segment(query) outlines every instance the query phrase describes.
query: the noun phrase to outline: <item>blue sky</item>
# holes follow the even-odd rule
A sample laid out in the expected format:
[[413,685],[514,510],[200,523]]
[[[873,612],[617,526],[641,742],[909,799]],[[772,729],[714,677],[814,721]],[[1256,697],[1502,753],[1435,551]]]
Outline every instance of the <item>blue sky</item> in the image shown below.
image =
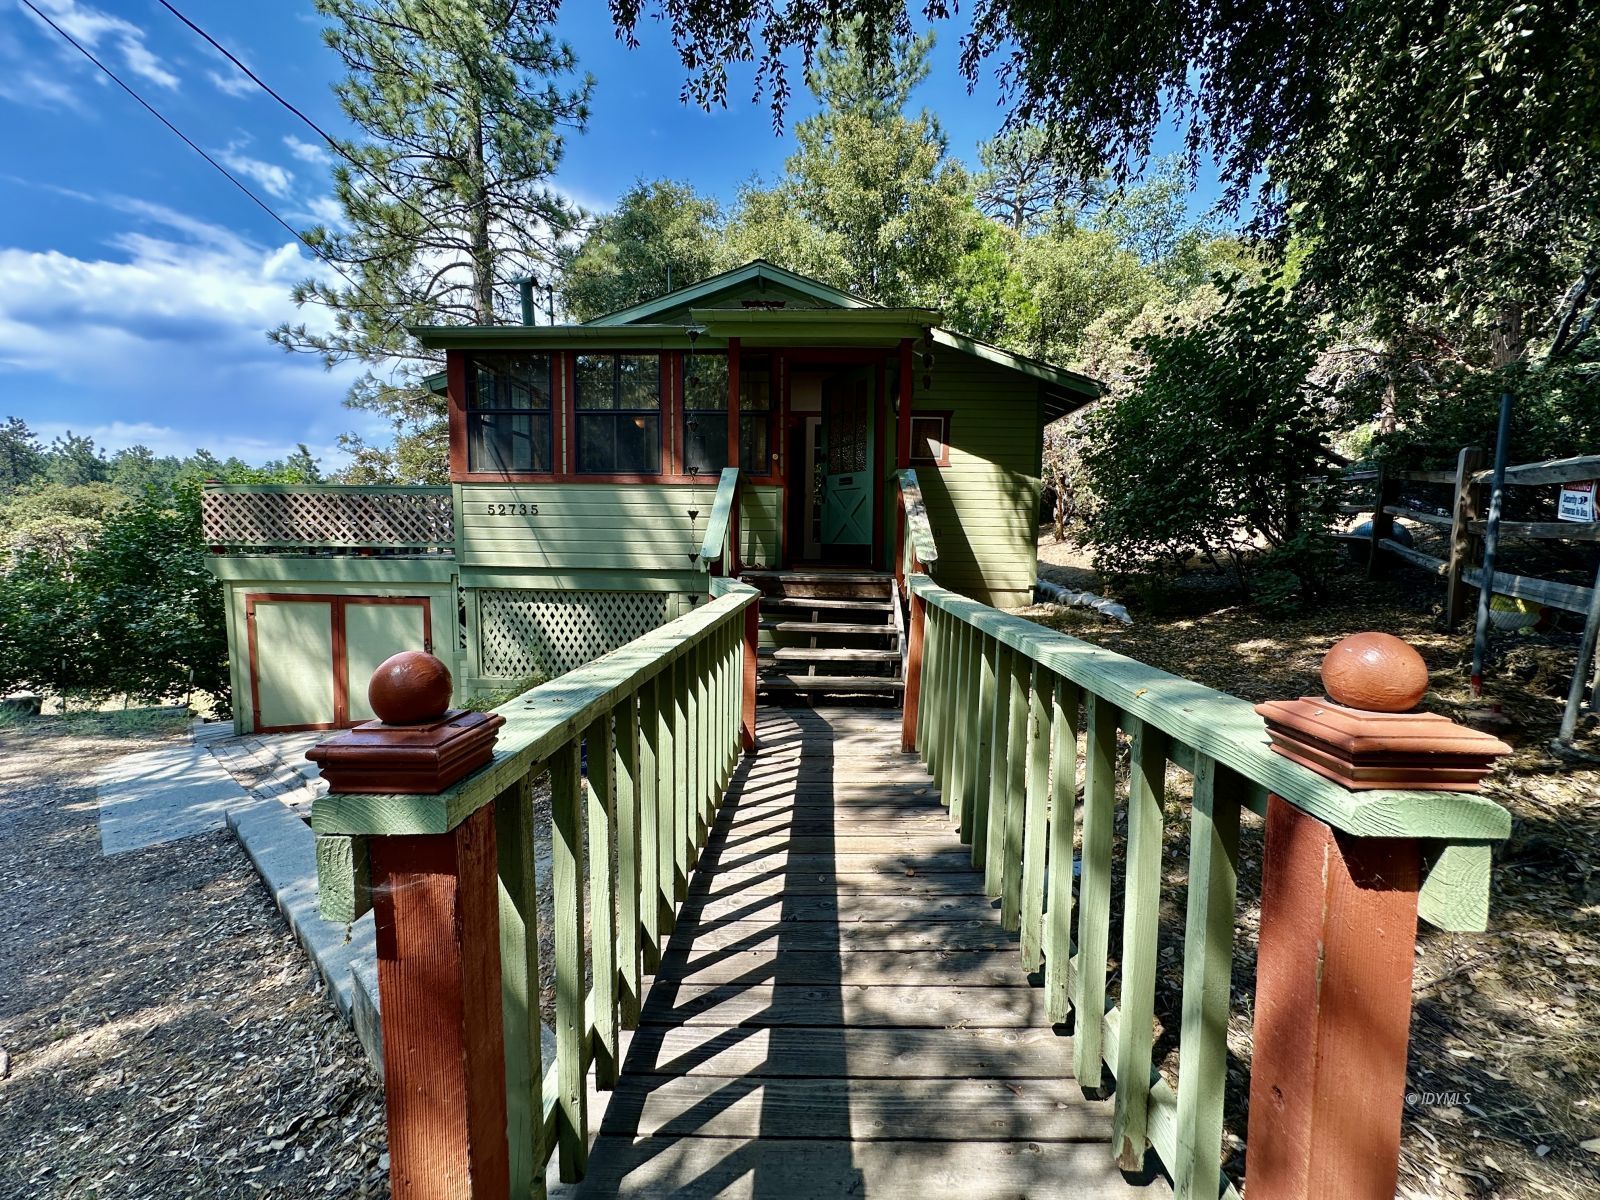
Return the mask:
[[[311,269],[310,256],[288,234],[14,0],[0,0],[0,116],[9,150],[0,166],[0,416],[20,415],[48,440],[70,428],[113,450],[140,441],[160,453],[187,454],[198,446],[260,462],[306,442],[329,468],[342,461],[333,446],[340,431],[356,429],[381,442],[386,430],[340,403],[357,369],[326,370],[315,360],[287,355],[267,342],[264,331],[282,321],[307,319],[289,300],[289,287]],[[598,0],[568,0],[559,28],[597,83],[589,132],[572,137],[556,186],[588,207],[603,207],[638,177],[674,176],[727,200],[750,174],[775,175],[793,144],[775,135],[765,100],[751,103],[752,68],[734,73],[729,109],[708,113],[678,101],[683,74],[665,29],[647,22],[637,51],[621,44]],[[328,163],[313,134],[152,0],[34,0],[196,142],[244,177],[291,224],[302,228],[330,211]],[[339,71],[309,0],[246,4],[221,0],[173,0],[176,5],[326,129],[345,129],[329,87]],[[919,100],[940,115],[954,154],[970,162],[1003,118],[992,80],[970,96],[955,70],[960,26],[945,24]],[[796,75],[790,126],[811,108]]]

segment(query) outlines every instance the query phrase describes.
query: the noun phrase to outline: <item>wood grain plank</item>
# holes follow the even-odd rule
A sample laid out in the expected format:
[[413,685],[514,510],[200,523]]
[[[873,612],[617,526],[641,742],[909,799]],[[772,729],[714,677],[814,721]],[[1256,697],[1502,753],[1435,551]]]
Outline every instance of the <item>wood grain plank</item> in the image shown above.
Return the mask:
[[649,992],[641,1018],[641,1025],[684,1025],[688,1024],[782,1026],[846,1025],[856,1027],[913,1027],[944,1028],[958,1024],[970,1027],[1040,1027],[1046,1024],[1041,990],[1030,988],[990,988],[942,985],[916,986],[769,984],[700,985],[660,980]]
[[696,946],[670,952],[657,973],[657,979],[705,985],[732,983],[815,983],[913,985],[933,980],[954,985],[999,987],[1028,986],[1010,950],[983,950],[857,951],[780,949],[752,950],[722,950]]

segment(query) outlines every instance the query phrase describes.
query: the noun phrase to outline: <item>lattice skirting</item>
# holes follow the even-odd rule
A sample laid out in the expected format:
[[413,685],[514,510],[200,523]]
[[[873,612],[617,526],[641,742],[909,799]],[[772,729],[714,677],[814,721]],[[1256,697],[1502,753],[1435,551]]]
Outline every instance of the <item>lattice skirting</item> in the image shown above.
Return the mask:
[[521,679],[537,673],[554,678],[665,624],[676,596],[663,592],[582,591],[522,589],[477,589],[479,670],[487,678]]

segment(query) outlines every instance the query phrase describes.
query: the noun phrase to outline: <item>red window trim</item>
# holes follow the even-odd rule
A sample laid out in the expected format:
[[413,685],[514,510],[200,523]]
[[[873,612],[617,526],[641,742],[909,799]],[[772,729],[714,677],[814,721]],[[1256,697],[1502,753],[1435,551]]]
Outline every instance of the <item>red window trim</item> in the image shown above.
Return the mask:
[[[658,473],[580,473],[575,470],[575,361],[577,354],[638,354],[639,350],[599,348],[553,351],[552,461],[557,469],[550,472],[469,471],[467,465],[465,390],[467,363],[473,350],[451,350],[447,352],[450,482],[455,483],[528,484],[565,484],[570,483],[703,485],[716,482],[719,472],[685,473],[682,468],[682,351],[659,351],[662,374],[662,471]],[[781,422],[772,435],[778,454],[776,470],[746,476],[746,483],[780,486],[785,483],[786,446],[781,421],[787,410],[786,390],[780,381],[779,405],[769,415]],[[736,386],[738,339],[729,339],[730,386]],[[781,369],[786,352],[772,349],[775,371]],[[730,465],[737,465],[737,436],[730,442]],[[737,425],[737,401],[730,405],[730,425]]]

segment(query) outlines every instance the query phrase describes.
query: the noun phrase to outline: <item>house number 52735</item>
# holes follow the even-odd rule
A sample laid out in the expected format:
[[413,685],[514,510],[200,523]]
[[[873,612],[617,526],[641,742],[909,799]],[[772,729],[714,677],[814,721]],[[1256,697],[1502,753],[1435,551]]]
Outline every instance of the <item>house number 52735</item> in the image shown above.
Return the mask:
[[488,503],[485,510],[487,515],[520,516],[538,516],[538,505],[529,503]]

